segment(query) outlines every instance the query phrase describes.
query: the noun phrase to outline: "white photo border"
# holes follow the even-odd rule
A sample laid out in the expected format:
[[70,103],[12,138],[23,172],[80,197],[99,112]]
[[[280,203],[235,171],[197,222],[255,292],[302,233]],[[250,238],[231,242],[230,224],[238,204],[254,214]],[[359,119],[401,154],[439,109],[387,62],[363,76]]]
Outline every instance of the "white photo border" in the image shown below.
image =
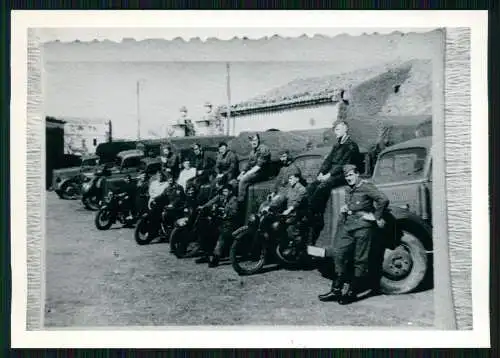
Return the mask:
[[[395,11],[222,11],[79,11],[12,11],[11,56],[11,244],[12,289],[11,342],[13,348],[188,348],[254,348],[258,347],[333,348],[364,347],[369,348],[490,347],[489,319],[489,279],[489,236],[488,189],[488,157],[487,34],[487,11]],[[40,153],[44,153],[44,137],[36,139],[28,138],[30,119],[39,126],[45,122],[41,118],[41,96],[34,93],[38,88],[28,88],[28,29],[53,28],[76,28],[97,27],[101,28],[168,27],[177,32],[184,28],[213,28],[220,38],[225,32],[235,36],[235,30],[256,28],[271,36],[270,29],[280,35],[280,29],[310,29],[329,28],[351,28],[363,23],[363,27],[470,28],[471,38],[471,114],[464,128],[470,125],[472,146],[472,234],[475,243],[472,252],[473,313],[474,327],[468,331],[420,330],[336,327],[332,328],[316,327],[241,327],[157,328],[134,327],[87,330],[50,330],[41,328],[29,332],[26,328],[28,322],[27,306],[29,300],[35,300],[28,293],[27,247],[37,243],[27,236],[27,192],[29,175],[27,146],[28,140],[34,140]],[[30,225],[39,225],[43,236],[44,223],[40,216],[34,220],[30,214]],[[445,130],[461,121],[450,122],[445,115]],[[38,264],[43,267],[43,253],[39,253]],[[43,204],[44,192],[40,184],[35,190],[40,190]],[[40,67],[41,59],[30,65]],[[28,108],[28,99],[33,100]],[[44,171],[40,163],[38,170]],[[199,339],[191,339],[197,334]]]

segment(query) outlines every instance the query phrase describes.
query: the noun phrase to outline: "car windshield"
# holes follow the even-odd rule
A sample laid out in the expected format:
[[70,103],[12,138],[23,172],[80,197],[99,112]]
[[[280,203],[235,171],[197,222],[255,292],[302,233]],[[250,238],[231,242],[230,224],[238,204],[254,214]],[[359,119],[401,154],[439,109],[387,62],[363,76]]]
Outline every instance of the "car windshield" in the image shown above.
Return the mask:
[[386,183],[409,180],[419,179],[423,177],[424,168],[427,152],[426,148],[408,148],[384,153],[378,160],[372,179],[373,183]]

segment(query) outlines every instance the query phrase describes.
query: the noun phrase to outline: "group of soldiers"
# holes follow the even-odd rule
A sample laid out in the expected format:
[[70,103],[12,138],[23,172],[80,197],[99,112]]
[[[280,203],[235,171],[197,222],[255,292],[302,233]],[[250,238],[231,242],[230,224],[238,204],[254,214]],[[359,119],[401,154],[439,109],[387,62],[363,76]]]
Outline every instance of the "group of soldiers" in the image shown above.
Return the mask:
[[[337,301],[341,304],[347,304],[354,301],[363,280],[368,275],[368,258],[375,229],[384,227],[383,213],[389,202],[386,196],[371,183],[361,179],[358,168],[360,155],[358,146],[348,134],[348,123],[341,121],[334,124],[334,132],[337,139],[329,154],[324,160],[316,178],[312,183],[306,183],[299,168],[294,165],[289,152],[284,149],[280,154],[281,169],[277,177],[272,192],[261,205],[289,216],[287,233],[296,244],[287,250],[305,250],[306,246],[315,244],[324,226],[324,212],[332,189],[347,184],[345,205],[341,209],[341,220],[334,242],[334,262],[336,277],[329,291],[319,296],[320,301]],[[240,172],[238,157],[224,142],[220,143],[215,162],[207,157],[199,144],[194,144],[192,156],[181,160],[168,144],[161,149],[162,169],[151,183],[145,177],[139,185],[148,188],[151,209],[159,213],[167,204],[170,208],[182,210],[186,205],[199,208],[217,207],[220,214],[219,235],[215,248],[200,244],[200,255],[196,263],[208,263],[209,267],[217,266],[244,211],[244,202],[248,187],[257,182],[267,179],[271,158],[270,149],[260,139],[257,133],[249,137],[252,148],[248,157],[248,163]],[[197,196],[201,186],[209,184],[211,197],[202,204]]]

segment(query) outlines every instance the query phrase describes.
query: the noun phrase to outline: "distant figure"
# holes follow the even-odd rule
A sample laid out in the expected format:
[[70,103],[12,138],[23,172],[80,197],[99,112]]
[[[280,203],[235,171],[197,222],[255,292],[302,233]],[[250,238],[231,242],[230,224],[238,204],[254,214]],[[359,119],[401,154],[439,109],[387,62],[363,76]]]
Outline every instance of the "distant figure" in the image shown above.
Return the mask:
[[185,136],[195,136],[196,134],[194,126],[191,119],[188,116],[188,111],[186,107],[182,106],[180,110],[181,114],[181,116],[179,120],[180,124],[182,124],[186,127],[184,127],[185,131]]

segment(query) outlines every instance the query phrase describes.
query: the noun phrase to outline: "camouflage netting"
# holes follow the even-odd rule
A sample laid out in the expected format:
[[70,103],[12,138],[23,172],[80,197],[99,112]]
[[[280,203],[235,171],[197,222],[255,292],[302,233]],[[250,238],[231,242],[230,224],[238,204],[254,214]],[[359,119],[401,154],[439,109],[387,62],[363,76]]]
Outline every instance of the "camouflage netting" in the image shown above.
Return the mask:
[[[432,135],[432,116],[422,116],[387,116],[359,117],[348,120],[350,136],[358,143],[361,152],[368,152],[378,143],[383,141],[386,145],[399,143],[417,137],[417,128],[420,132],[420,136]],[[273,160],[278,159],[280,151],[285,148],[291,151],[292,157],[310,149],[325,146],[331,146],[335,141],[335,136],[332,128],[321,128],[323,129],[303,130],[299,130],[287,132],[277,131],[259,132],[262,143],[266,144],[271,150]],[[229,143],[230,148],[237,153],[240,158],[246,158],[251,149],[251,147],[248,136],[256,132],[243,132]]]

